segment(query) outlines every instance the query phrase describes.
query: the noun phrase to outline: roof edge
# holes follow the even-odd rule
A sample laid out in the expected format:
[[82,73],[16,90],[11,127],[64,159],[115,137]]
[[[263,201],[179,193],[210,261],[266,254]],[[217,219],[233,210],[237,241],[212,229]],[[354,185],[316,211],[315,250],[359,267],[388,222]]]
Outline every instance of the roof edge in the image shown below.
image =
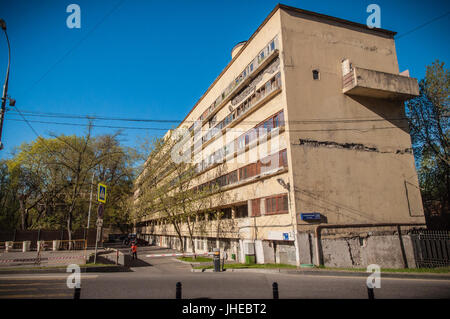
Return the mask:
[[366,25],[348,20],[343,19],[323,14],[294,7],[278,3],[250,37],[246,42],[244,46],[239,51],[225,67],[222,71],[211,84],[202,96],[198,100],[185,117],[180,123],[177,128],[184,122],[198,105],[214,86],[222,76],[229,68],[232,64],[241,54],[249,44],[259,31],[268,21],[275,13],[278,9],[282,9],[304,14],[336,22],[361,28],[365,30],[382,33],[393,37],[397,32],[392,31],[380,28],[370,28]]
[[379,28],[369,28],[367,25],[356,22],[323,14],[294,7],[282,4],[278,4],[277,8],[278,7],[285,10],[292,11],[319,18],[336,22],[361,28],[367,30],[382,33],[391,36],[397,35],[397,32],[385,29]]

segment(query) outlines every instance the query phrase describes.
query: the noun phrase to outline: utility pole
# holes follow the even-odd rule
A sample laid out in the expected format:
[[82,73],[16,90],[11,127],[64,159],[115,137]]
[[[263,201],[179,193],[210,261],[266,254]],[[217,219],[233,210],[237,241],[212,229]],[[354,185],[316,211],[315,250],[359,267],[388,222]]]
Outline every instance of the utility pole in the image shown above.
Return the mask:
[[87,243],[87,242],[89,234],[90,221],[91,211],[92,202],[93,186],[94,178],[95,174],[95,170],[92,175],[91,185],[90,198],[88,214],[88,218],[86,230],[86,237],[85,235],[86,245]]
[[88,215],[87,228],[89,231],[90,221],[91,210],[92,202],[93,186],[94,179],[95,173],[96,172],[93,172],[92,177],[91,184],[90,199]]
[[0,26],[3,30],[5,34],[8,46],[8,63],[5,82],[3,87],[3,91],[1,104],[0,115],[0,150],[3,149],[2,136],[2,132],[4,119],[6,110],[5,106],[6,104],[8,85],[9,77],[10,63],[11,53],[9,39],[6,30],[6,22],[2,19],[0,19]]

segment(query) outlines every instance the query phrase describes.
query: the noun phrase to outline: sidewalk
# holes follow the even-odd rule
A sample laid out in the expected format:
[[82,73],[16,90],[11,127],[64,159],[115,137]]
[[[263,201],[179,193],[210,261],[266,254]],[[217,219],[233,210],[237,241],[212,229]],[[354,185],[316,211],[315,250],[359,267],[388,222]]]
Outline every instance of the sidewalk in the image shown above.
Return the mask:
[[40,263],[36,263],[38,251],[22,252],[6,252],[0,253],[0,269],[7,267],[34,267],[55,266],[59,266],[71,264],[86,264],[85,256],[90,256],[88,255],[94,251],[88,250],[87,251],[81,250],[74,250],[70,251],[42,251],[40,257]]
[[[298,275],[317,276],[325,276],[348,277],[364,277],[366,278],[371,274],[367,272],[339,270],[317,269],[292,269],[276,268],[272,269],[254,268],[231,268],[223,270],[226,272],[247,272],[270,273],[281,273]],[[411,273],[381,272],[381,278],[390,278],[413,279],[447,280],[450,280],[450,273]],[[214,269],[192,269],[191,272],[214,272]]]

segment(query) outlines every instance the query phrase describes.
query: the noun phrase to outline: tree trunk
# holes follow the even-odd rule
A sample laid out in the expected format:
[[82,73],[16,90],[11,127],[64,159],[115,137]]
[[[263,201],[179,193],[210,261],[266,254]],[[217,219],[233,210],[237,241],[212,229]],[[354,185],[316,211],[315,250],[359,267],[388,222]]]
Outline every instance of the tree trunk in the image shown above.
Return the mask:
[[22,198],[19,199],[19,200],[21,216],[21,230],[26,230],[28,227],[28,210],[26,207],[25,200]]
[[70,212],[68,215],[67,224],[67,228],[69,244],[69,250],[72,250],[72,215]]
[[193,254],[194,261],[196,258],[196,253],[195,246],[193,238],[193,234],[194,224],[191,224],[191,218],[189,217],[188,216],[187,223],[189,234],[192,249],[194,256]]
[[181,252],[184,253],[185,251],[184,252],[183,238],[180,230],[177,223],[175,222],[177,221],[172,221],[172,223],[177,233],[177,235],[180,241],[181,247]]

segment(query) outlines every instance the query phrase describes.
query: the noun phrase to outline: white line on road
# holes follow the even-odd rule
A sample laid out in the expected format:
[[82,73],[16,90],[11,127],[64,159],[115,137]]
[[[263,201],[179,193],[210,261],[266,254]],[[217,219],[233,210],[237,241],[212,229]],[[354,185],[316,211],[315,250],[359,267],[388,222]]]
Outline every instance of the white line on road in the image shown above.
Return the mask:
[[[339,278],[354,279],[359,278],[362,280],[366,280],[367,278],[368,277],[360,276],[342,276],[324,275],[320,275],[292,274],[274,273],[272,274],[279,275],[287,275],[292,276],[292,275],[301,277],[305,276],[306,277],[311,277],[332,278]],[[381,273],[381,279],[384,280],[405,280],[426,281],[435,281],[448,282],[450,285],[450,279],[440,279],[432,278],[428,279],[420,278],[404,278],[384,277]],[[268,274],[270,273],[265,273]]]
[[[70,272],[66,274],[56,275],[38,275],[18,276],[0,276],[0,280],[51,280],[66,279],[69,274],[70,276]],[[98,277],[98,275],[91,275],[79,274],[81,275],[81,279],[93,279]]]

